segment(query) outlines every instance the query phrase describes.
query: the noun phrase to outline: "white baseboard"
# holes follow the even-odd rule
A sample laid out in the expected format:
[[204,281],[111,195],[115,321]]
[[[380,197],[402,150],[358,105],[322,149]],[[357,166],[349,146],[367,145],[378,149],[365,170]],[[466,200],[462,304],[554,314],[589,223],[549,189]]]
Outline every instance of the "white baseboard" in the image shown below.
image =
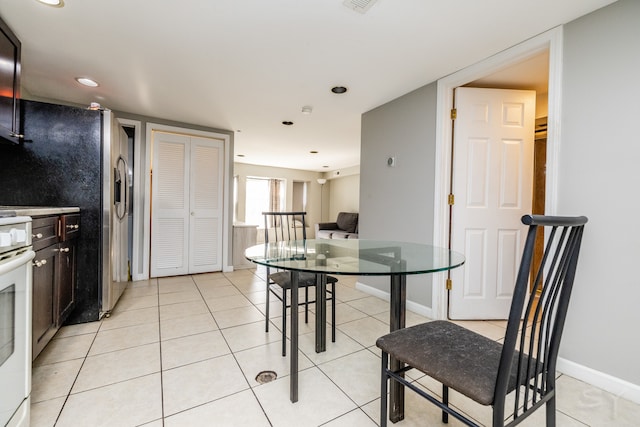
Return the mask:
[[[557,371],[602,389],[624,399],[640,404],[640,386],[626,381],[562,358],[558,358],[557,367]],[[389,293],[359,282],[356,282],[356,289],[384,300],[389,301]],[[411,301],[407,301],[407,310],[411,311],[429,318],[433,318],[432,312],[432,308],[421,305]]]
[[[390,296],[389,292],[383,291],[365,284],[356,281],[356,289],[371,295],[382,299],[386,301],[390,301]],[[420,315],[433,319],[433,312],[431,307],[428,307],[411,301],[407,301],[406,306],[407,310]]]
[[557,363],[557,371],[602,389],[618,397],[640,404],[640,386],[610,375],[559,357]]

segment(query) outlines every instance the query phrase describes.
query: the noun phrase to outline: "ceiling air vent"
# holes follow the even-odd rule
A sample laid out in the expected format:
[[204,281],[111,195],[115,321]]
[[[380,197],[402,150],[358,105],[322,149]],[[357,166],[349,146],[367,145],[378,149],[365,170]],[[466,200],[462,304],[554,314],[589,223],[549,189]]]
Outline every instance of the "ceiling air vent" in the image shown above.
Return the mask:
[[377,0],[344,0],[343,4],[348,7],[360,13],[364,14],[375,4]]

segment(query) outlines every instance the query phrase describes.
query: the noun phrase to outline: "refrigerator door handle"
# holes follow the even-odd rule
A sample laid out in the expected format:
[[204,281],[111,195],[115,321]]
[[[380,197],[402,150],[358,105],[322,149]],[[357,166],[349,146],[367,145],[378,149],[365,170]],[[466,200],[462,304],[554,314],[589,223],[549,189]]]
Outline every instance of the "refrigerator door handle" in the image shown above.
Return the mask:
[[[127,170],[128,168],[126,160],[120,155],[117,161],[116,161],[114,190],[116,195],[115,200],[116,210],[115,208],[117,219],[122,220],[126,216],[128,209],[127,203],[128,193],[128,176]],[[122,165],[125,167],[121,170]]]

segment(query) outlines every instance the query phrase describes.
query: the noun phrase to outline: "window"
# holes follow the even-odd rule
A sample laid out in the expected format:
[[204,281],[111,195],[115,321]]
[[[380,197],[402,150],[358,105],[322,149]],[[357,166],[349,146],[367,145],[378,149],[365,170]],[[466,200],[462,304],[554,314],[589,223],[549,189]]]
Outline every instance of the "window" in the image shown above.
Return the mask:
[[267,211],[280,211],[284,210],[285,202],[285,184],[284,180],[259,177],[247,177],[246,184],[245,222],[248,224],[257,224],[262,227],[264,223],[262,212]]

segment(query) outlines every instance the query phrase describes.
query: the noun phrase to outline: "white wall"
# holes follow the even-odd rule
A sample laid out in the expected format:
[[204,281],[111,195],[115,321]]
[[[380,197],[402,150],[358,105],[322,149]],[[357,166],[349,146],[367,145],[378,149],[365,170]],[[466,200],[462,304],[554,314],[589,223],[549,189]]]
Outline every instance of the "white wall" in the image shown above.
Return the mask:
[[[326,182],[329,184],[329,212],[328,217],[324,216],[325,222],[330,222],[335,221],[339,212],[359,212],[359,199],[360,175],[358,174],[331,179]],[[327,193],[324,196],[326,201]]]
[[640,226],[638,221],[640,172],[640,140],[638,136],[638,120],[640,116],[640,87],[637,82],[640,71],[640,2],[636,0],[623,0],[565,25],[564,37],[564,73],[558,204],[559,212],[565,214],[584,214],[590,218],[585,230],[575,286],[569,310],[561,357],[640,386],[640,341],[637,329],[640,324],[640,280],[637,268],[640,258]]
[[307,238],[313,238],[315,233],[314,224],[320,221],[320,185],[316,182],[317,178],[321,177],[321,173],[315,172],[291,169],[261,166],[239,163],[234,163],[234,175],[238,177],[238,207],[237,220],[244,223],[246,193],[245,190],[247,176],[263,177],[284,179],[286,182],[286,210],[293,210],[293,181],[307,182],[307,204],[306,209],[309,228]]

